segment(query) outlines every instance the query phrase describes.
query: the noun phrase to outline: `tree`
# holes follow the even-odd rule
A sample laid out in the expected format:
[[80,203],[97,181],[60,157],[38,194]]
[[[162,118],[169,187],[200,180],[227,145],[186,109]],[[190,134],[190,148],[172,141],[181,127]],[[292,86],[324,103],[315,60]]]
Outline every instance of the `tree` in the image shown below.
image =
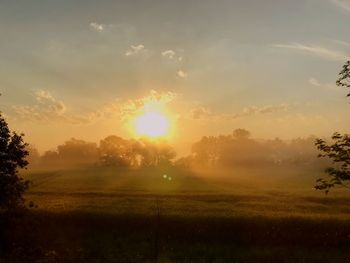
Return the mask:
[[61,161],[61,164],[68,165],[84,165],[93,164],[97,163],[98,159],[98,149],[96,143],[88,142],[78,139],[72,138],[64,143],[64,144],[57,146],[58,160]]
[[[336,83],[337,85],[341,87],[345,87],[350,88],[350,61],[347,61],[343,66],[343,68],[339,74],[340,77],[339,78]],[[348,93],[347,96],[350,97],[350,93]]]
[[29,154],[26,148],[28,145],[23,141],[22,134],[18,134],[14,132],[11,132],[6,121],[0,113],[0,209],[13,209],[22,206],[24,203],[23,193],[28,189],[29,182],[20,177],[19,172],[19,168],[25,168],[28,164],[26,157]]
[[249,138],[251,134],[250,133],[250,132],[244,129],[237,129],[233,131],[233,135],[236,139],[241,140],[245,140]]
[[131,143],[127,140],[115,135],[111,135],[100,141],[100,159],[103,164],[109,166],[115,166],[126,167],[130,166],[133,162],[133,158],[134,154],[132,150]]
[[133,145],[133,151],[134,156],[138,158],[139,162],[138,161],[139,167],[158,167],[172,165],[172,160],[176,157],[176,153],[173,148],[163,141],[159,141],[155,142],[142,137],[137,143]]
[[213,136],[205,136],[201,138],[201,140],[193,144],[191,150],[194,157],[195,162],[199,164],[201,166],[216,166],[217,163],[219,159],[219,152],[218,141],[217,137]]
[[59,164],[59,156],[57,152],[55,151],[50,150],[48,151],[47,151],[41,156],[40,161],[41,165],[47,165],[51,167],[55,165]]
[[349,183],[350,181],[350,135],[342,135],[338,133],[334,133],[331,139],[335,142],[329,146],[323,139],[317,139],[315,143],[318,149],[322,152],[318,157],[325,157],[329,158],[332,162],[334,166],[327,168],[325,172],[327,173],[329,178],[328,180],[321,178],[317,179],[317,183],[315,188],[319,190],[325,190],[326,194],[328,193],[330,189],[336,186],[340,186],[345,187],[350,189]]
[[[319,190],[324,190],[326,194],[328,193],[331,188],[338,186],[344,187],[350,189],[349,182],[350,184],[350,136],[346,134],[342,135],[339,133],[334,133],[332,137],[333,144],[328,145],[323,139],[317,139],[315,143],[318,149],[322,152],[318,157],[324,157],[328,158],[332,161],[333,167],[328,167],[325,171],[328,176],[328,179],[323,178],[319,178],[316,180],[316,184],[315,188]],[[340,76],[336,82],[338,86],[350,88],[350,61],[347,61],[344,65],[339,75]],[[350,98],[350,93],[346,95]]]

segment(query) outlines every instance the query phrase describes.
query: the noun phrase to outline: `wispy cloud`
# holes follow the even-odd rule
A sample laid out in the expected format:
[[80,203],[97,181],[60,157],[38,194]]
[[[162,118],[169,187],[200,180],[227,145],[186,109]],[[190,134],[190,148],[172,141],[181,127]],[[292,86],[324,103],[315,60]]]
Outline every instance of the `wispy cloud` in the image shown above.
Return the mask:
[[345,9],[345,10],[350,12],[350,0],[331,0],[331,2],[335,4],[340,7],[340,8]]
[[131,45],[129,49],[125,52],[125,56],[133,56],[141,53],[146,51],[145,46],[141,44],[140,44],[136,46]]
[[313,86],[320,87],[321,85],[318,80],[312,77],[312,78],[309,79],[308,82],[310,84]]
[[257,107],[259,106],[250,106],[243,108],[240,112],[236,113],[215,113],[209,108],[200,106],[194,108],[190,110],[189,117],[196,120],[224,120],[226,121],[246,117],[262,114],[266,114],[278,112],[288,111],[291,105],[284,103],[277,105],[268,105]]
[[96,31],[101,32],[105,29],[105,26],[102,24],[97,23],[95,22],[91,22],[90,24],[90,28]]
[[338,91],[342,89],[334,84],[330,83],[322,83],[318,80],[315,78],[311,77],[310,79],[309,77],[308,83],[313,86],[316,87],[321,88],[327,90],[329,90]]
[[329,60],[337,61],[341,61],[350,60],[350,56],[347,54],[340,51],[330,49],[318,46],[299,44],[301,43],[294,43],[290,44],[277,44],[273,45],[274,47],[288,49],[299,51],[309,55],[311,55],[323,58]]
[[255,115],[260,114],[265,114],[277,112],[286,111],[288,110],[290,106],[288,104],[284,103],[277,105],[268,105],[257,107],[259,106],[250,106],[245,108],[240,112],[239,113],[227,116],[229,118],[234,118],[232,119],[243,117]]

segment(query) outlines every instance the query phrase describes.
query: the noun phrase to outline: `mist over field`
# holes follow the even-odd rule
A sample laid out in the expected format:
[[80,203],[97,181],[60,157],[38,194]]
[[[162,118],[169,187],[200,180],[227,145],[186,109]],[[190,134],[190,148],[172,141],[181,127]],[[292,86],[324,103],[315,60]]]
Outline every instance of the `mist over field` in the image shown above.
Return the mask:
[[[329,161],[317,157],[318,153],[314,137],[295,139],[287,142],[277,138],[272,140],[257,140],[251,137],[250,132],[243,129],[237,129],[228,135],[203,137],[192,145],[191,153],[184,157],[176,157],[176,153],[172,146],[164,142],[143,139],[137,140],[127,140],[117,136],[108,136],[97,144],[75,139],[68,140],[53,151],[49,151],[39,155],[35,148],[31,147],[29,157],[31,165],[24,175],[32,182],[26,199],[34,201],[38,209],[61,211],[102,211],[120,214],[127,213],[154,214],[154,202],[161,201],[162,213],[176,215],[177,213],[200,216],[215,215],[233,216],[237,213],[244,215],[291,216],[348,218],[350,211],[344,206],[348,200],[347,191],[340,189],[328,197],[315,189],[315,182],[317,178],[324,175],[325,168],[330,165]],[[329,202],[335,197],[344,198],[331,206]]]
[[[45,245],[47,251],[54,251],[44,257],[51,260],[85,261],[105,260],[109,262],[210,262],[215,258],[223,262],[241,261],[258,262],[262,259],[277,263],[283,257],[287,263],[301,260],[346,262],[348,255],[350,221],[349,194],[347,189],[337,189],[328,196],[314,188],[316,178],[322,175],[329,162],[317,157],[317,150],[314,146],[315,138],[298,139],[287,142],[277,139],[265,141],[255,141],[246,130],[240,129],[229,135],[214,137],[204,137],[195,143],[189,156],[177,158],[171,146],[161,143],[123,140],[119,137],[110,136],[96,144],[73,139],[57,147],[57,151],[47,152],[40,156],[31,154],[32,164],[24,174],[31,182],[31,186],[25,197],[28,202],[34,202],[35,217],[30,219],[29,227],[45,232],[35,238],[35,244],[41,244],[52,232],[51,228],[59,228],[58,240]],[[42,257],[37,251],[33,258]],[[40,225],[51,222],[47,228]],[[61,243],[70,245],[71,250]],[[29,248],[20,241],[21,246]]]
[[113,0],[0,0],[0,263],[165,263],[342,262],[350,262],[350,35],[350,0],[300,0],[294,1],[260,0]]

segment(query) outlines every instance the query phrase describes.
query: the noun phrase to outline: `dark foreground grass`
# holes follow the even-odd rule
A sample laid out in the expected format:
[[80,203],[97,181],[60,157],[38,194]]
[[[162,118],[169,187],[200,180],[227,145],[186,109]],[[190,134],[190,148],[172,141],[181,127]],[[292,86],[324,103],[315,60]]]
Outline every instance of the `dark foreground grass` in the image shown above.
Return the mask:
[[29,211],[22,214],[14,215],[1,215],[1,239],[0,262],[350,262],[350,222],[345,220],[327,219],[251,217],[190,217],[153,215],[155,216],[72,212],[66,213],[62,212],[58,213],[39,211]]

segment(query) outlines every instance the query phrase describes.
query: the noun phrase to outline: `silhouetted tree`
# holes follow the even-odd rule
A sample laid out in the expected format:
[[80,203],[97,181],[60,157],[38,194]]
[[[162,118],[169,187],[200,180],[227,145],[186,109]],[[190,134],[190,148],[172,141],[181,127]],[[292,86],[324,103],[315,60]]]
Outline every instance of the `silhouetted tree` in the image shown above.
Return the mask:
[[250,138],[250,132],[244,129],[235,129],[231,135],[208,136],[204,136],[197,142],[192,145],[191,155],[177,162],[176,165],[198,167],[222,167],[226,168],[245,167],[251,167],[265,165],[285,165],[292,164],[313,165],[321,165],[321,161],[317,160],[316,155],[317,150],[314,146],[315,137],[301,138],[295,139],[288,143],[279,139],[263,141]]
[[328,167],[325,171],[328,175],[328,180],[322,178],[318,178],[315,188],[319,190],[325,190],[326,195],[330,189],[336,186],[340,186],[345,187],[350,189],[350,186],[346,185],[350,182],[350,135],[343,135],[336,133],[332,136],[332,140],[335,142],[329,146],[323,139],[317,139],[315,143],[318,149],[322,152],[318,157],[325,157],[330,159],[334,165],[333,167]]
[[47,151],[40,157],[40,164],[45,166],[46,165],[51,167],[58,166],[62,168],[67,167],[87,165],[93,165],[98,162],[99,154],[98,148],[96,143],[86,141],[73,138],[70,139],[62,144],[57,146],[57,150],[53,150]]
[[96,143],[90,142],[86,142],[86,141],[72,138],[63,144],[57,147],[58,156],[62,163],[66,165],[78,165],[93,164],[98,161],[98,149]]
[[41,165],[49,165],[47,166],[57,165],[59,162],[59,156],[57,152],[55,151],[50,150],[45,152],[44,153],[41,157],[41,162],[40,160]]
[[159,144],[161,145],[157,145],[156,157],[156,161],[155,165],[160,165],[162,166],[167,165],[171,165],[171,161],[176,157],[176,153],[174,149],[170,146],[166,144]]
[[219,159],[219,152],[218,141],[217,137],[213,136],[203,136],[201,140],[193,144],[191,150],[194,157],[195,162],[199,164],[201,166],[216,166]]
[[241,140],[242,139],[248,139],[250,136],[251,135],[250,132],[244,129],[237,129],[233,131],[233,136],[237,139]]
[[131,146],[132,145],[129,141],[122,138],[118,136],[112,135],[100,141],[100,145],[99,149],[100,153],[100,160],[104,165],[111,166],[117,166],[126,167],[130,166],[133,162],[133,157],[134,153]]
[[173,148],[164,142],[160,141],[156,142],[151,141],[145,138],[143,138],[138,141],[137,147],[134,149],[134,153],[138,156],[140,160],[139,166],[144,167],[152,167],[168,165],[172,164],[172,160],[175,158],[176,154]]
[[25,168],[28,164],[26,157],[29,153],[26,149],[27,145],[22,138],[23,134],[19,134],[10,131],[7,123],[0,113],[0,208],[5,209],[13,209],[23,205],[24,201],[23,194],[28,189],[29,182],[20,177],[19,172],[19,168]]
[[[348,186],[350,179],[350,136],[346,134],[342,135],[336,132],[332,135],[333,144],[328,145],[323,139],[317,139],[315,143],[318,149],[322,152],[318,157],[325,157],[331,160],[333,164],[333,167],[328,167],[325,171],[329,178],[319,178],[317,179],[315,188],[319,190],[325,190],[326,195],[330,189],[336,186],[341,186],[350,189],[350,186]],[[338,86],[350,88],[350,61],[347,61],[343,66],[342,70],[339,74],[340,76],[336,83]],[[350,93],[346,95],[349,97]]]
[[[350,61],[347,61],[343,66],[343,68],[339,74],[340,77],[339,78],[336,83],[338,86],[350,88]],[[350,93],[348,93],[347,96],[350,97]]]
[[227,167],[242,166],[254,166],[263,164],[267,162],[272,162],[267,148],[263,142],[259,142],[253,139],[250,139],[250,132],[244,129],[238,129],[233,132],[233,136],[220,136],[219,139],[219,162],[223,165]]

